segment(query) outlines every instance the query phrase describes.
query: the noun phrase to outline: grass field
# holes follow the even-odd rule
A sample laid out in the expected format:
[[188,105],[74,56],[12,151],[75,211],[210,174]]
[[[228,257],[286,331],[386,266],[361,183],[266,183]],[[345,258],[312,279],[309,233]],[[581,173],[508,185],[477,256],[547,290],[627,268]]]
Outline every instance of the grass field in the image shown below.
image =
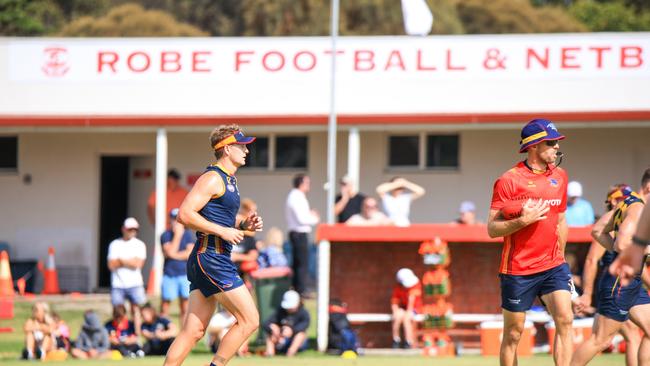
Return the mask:
[[[485,366],[498,364],[498,359],[494,357],[464,356],[453,358],[437,358],[413,356],[394,357],[380,356],[361,356],[354,360],[344,359],[334,356],[322,355],[315,351],[307,351],[292,359],[281,356],[273,358],[267,358],[256,356],[232,359],[230,365],[236,366],[288,365],[313,366],[392,366],[396,365],[405,366],[433,365],[438,366]],[[87,309],[93,309],[98,312],[102,319],[109,319],[111,309],[107,296],[86,296],[81,299],[72,299],[68,297],[51,297],[47,299],[54,310],[58,312],[70,327],[73,337],[76,337],[82,322],[82,313]],[[11,333],[0,333],[0,362],[3,366],[26,365],[25,361],[18,360],[23,344],[22,324],[30,316],[32,302],[18,301],[15,305],[15,318],[11,320],[0,320],[0,327],[12,327],[15,331]],[[61,366],[74,365],[90,365],[105,366],[119,364],[124,366],[133,365],[143,366],[156,365],[162,365],[163,357],[147,357],[142,359],[127,359],[120,361],[80,361],[71,359],[54,363]],[[191,366],[203,366],[208,364],[212,356],[202,341],[195,348],[184,364]],[[589,365],[600,366],[623,365],[625,360],[621,354],[599,356]],[[530,357],[521,357],[519,364],[523,366],[553,365],[553,359],[548,355],[537,355]],[[312,299],[306,303],[310,313],[315,314],[315,303]],[[172,319],[177,320],[176,307],[173,303]],[[315,322],[310,329],[310,337],[315,337]]]

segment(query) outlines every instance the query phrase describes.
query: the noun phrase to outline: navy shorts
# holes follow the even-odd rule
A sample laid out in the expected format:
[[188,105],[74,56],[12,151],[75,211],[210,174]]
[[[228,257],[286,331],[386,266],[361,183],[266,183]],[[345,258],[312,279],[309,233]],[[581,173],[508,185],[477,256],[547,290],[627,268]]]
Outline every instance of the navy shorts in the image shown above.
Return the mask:
[[629,310],[633,307],[639,305],[650,304],[650,297],[644,288],[639,277],[635,278],[628,286],[621,287],[616,277],[612,276],[606,269],[603,273],[598,289],[598,313],[606,317],[616,321],[623,322],[629,319]]
[[194,253],[188,258],[187,267],[187,275],[190,282],[190,292],[198,288],[205,297],[209,297],[220,292],[226,292],[242,286],[244,283],[229,256],[218,254],[209,248],[203,253]]
[[542,272],[529,275],[514,275],[500,274],[501,286],[502,308],[512,312],[524,312],[530,309],[536,297],[560,290],[572,291],[573,287],[572,278],[568,265],[565,263]]

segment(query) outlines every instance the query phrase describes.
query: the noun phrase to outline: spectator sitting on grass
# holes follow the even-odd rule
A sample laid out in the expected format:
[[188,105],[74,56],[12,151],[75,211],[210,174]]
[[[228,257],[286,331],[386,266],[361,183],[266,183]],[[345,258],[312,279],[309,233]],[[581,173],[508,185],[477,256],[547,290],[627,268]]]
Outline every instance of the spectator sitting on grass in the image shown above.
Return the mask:
[[23,352],[23,358],[29,360],[37,358],[44,359],[47,353],[54,349],[54,323],[49,313],[49,307],[47,303],[43,302],[35,302],[32,308],[32,316],[26,320],[24,324],[25,342],[25,348]]
[[84,313],[84,322],[77,338],[71,351],[71,355],[75,358],[82,359],[106,359],[111,358],[111,352],[109,349],[110,344],[107,330],[102,325],[96,313],[91,310],[89,310]]
[[65,322],[56,312],[52,312],[52,317],[54,325],[54,329],[53,333],[55,341],[55,347],[58,349],[64,349],[67,353],[70,349],[70,330],[68,326]]
[[273,356],[278,352],[285,353],[289,357],[293,357],[296,353],[305,349],[307,344],[307,339],[306,332],[310,323],[310,316],[306,309],[303,307],[299,293],[293,290],[290,290],[284,293],[280,308],[279,308],[265,321],[264,328],[266,335],[266,356]]
[[126,309],[124,305],[116,305],[113,309],[113,318],[105,323],[105,327],[108,332],[111,349],[119,351],[123,356],[134,357],[140,357],[144,356],[144,352],[141,350],[135,330],[134,323],[127,318],[126,313]]
[[141,327],[141,335],[147,340],[143,348],[145,355],[165,355],[170,346],[173,341],[177,331],[175,324],[168,319],[157,314],[155,309],[148,303],[141,308],[142,321],[143,320]]

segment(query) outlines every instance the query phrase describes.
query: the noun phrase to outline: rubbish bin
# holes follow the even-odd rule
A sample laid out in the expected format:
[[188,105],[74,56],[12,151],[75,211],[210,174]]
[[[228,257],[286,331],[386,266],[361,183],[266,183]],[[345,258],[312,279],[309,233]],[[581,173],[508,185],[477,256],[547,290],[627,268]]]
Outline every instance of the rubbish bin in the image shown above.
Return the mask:
[[[292,271],[289,267],[271,267],[254,271],[250,274],[253,281],[261,323],[263,323],[279,306],[281,302],[283,294],[290,288]],[[263,341],[264,337],[263,331],[259,329],[257,341]]]
[[[499,355],[500,347],[503,336],[503,321],[485,321],[480,324],[481,348],[481,353],[483,356],[490,355]],[[525,321],[524,331],[520,340],[517,351],[518,355],[523,356],[532,355],[534,340],[534,324],[530,321]]]

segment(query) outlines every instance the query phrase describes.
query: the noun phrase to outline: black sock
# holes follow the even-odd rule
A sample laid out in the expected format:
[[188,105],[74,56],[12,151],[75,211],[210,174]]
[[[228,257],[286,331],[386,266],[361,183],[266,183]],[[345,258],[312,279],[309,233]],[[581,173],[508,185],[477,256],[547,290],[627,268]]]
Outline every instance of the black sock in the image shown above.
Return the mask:
[[209,366],[218,366],[216,365],[215,365],[212,361]]

